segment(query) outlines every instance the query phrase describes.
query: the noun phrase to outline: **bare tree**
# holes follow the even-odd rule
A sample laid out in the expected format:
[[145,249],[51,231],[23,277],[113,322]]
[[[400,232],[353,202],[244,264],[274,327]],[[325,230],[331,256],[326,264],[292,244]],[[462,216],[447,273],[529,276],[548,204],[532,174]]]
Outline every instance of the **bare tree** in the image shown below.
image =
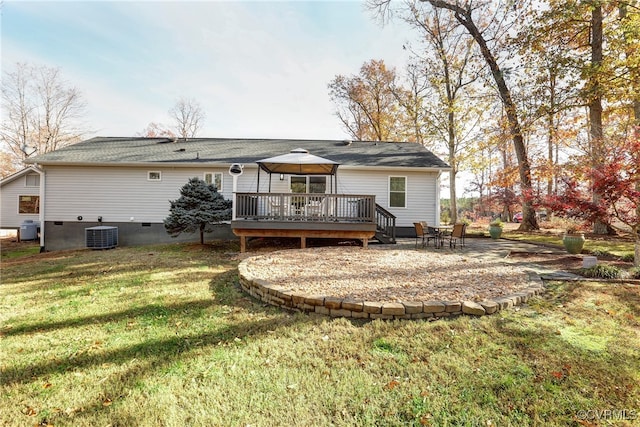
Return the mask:
[[0,140],[15,165],[19,165],[29,155],[45,153],[80,140],[86,131],[81,130],[78,121],[85,114],[86,105],[79,90],[70,86],[61,76],[60,69],[23,63],[18,63],[13,71],[4,72],[2,84],[2,103],[3,110],[2,125],[0,129]]
[[194,138],[201,129],[205,114],[200,104],[194,99],[180,98],[169,112],[170,116],[174,121],[174,125],[173,129],[175,134],[181,139]]

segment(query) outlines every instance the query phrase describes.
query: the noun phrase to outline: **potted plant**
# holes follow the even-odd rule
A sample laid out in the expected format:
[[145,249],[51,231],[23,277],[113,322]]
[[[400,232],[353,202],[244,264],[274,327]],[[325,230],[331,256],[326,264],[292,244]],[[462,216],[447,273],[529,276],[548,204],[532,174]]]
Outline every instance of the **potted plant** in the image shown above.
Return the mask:
[[580,232],[577,226],[572,225],[567,228],[566,232],[563,237],[563,244],[568,253],[573,254],[577,254],[581,253],[584,245],[585,241],[584,233]]
[[503,231],[504,223],[498,218],[489,223],[489,233],[492,239],[499,239]]

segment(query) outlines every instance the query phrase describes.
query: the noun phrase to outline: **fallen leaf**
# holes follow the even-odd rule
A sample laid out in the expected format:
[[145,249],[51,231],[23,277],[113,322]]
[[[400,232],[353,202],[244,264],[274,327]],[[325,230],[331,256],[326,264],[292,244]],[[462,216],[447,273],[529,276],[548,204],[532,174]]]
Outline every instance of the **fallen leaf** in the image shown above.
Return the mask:
[[427,426],[431,424],[430,422],[431,414],[424,414],[420,419],[420,424],[424,426]]
[[562,372],[557,371],[553,371],[552,373],[551,371],[551,375],[558,379],[562,379],[564,377],[564,373]]
[[108,399],[103,400],[102,405],[106,407],[106,406],[110,406],[113,403],[111,399],[107,398]]
[[398,386],[399,384],[400,386],[400,382],[396,380],[393,380],[387,384],[386,387],[387,389],[392,390]]
[[52,384],[50,383],[45,383],[44,385],[43,383],[43,388],[46,389],[50,388],[51,386],[52,388]]
[[37,413],[35,409],[31,407],[25,407],[22,412],[24,415],[31,416],[35,416]]
[[585,427],[597,427],[597,424],[595,424],[587,420],[581,419],[575,419],[576,422],[581,425]]

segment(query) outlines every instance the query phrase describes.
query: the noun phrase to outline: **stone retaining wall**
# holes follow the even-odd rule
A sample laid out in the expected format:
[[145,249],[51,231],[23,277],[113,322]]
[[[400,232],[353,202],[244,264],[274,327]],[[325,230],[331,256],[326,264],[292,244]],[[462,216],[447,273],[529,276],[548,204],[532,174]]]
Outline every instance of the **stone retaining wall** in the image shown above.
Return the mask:
[[528,301],[530,297],[541,293],[544,289],[543,283],[539,276],[533,271],[528,271],[530,285],[520,292],[510,295],[479,302],[469,301],[426,301],[384,302],[362,301],[338,298],[330,296],[308,295],[304,293],[292,291],[284,287],[272,284],[262,279],[252,276],[246,269],[246,260],[238,265],[240,284],[243,290],[252,296],[272,305],[295,311],[312,312],[333,317],[341,317],[371,319],[416,319],[437,318],[463,314],[479,316],[493,314],[501,310],[517,306]]

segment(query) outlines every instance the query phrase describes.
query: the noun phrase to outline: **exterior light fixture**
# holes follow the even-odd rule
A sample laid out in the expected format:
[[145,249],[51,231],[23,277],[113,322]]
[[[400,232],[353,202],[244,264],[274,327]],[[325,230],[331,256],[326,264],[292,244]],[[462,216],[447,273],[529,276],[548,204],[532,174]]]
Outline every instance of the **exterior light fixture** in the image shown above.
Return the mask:
[[232,176],[238,176],[242,174],[243,172],[243,165],[237,164],[232,164],[229,169],[229,174]]
[[244,165],[238,164],[232,164],[229,169],[229,173],[232,177],[233,181],[232,188],[233,195],[232,204],[232,221],[236,220],[236,212],[237,198],[236,194],[237,190],[237,180],[240,175],[242,175],[243,171]]
[[284,174],[281,173],[279,177],[280,181],[284,181]]

